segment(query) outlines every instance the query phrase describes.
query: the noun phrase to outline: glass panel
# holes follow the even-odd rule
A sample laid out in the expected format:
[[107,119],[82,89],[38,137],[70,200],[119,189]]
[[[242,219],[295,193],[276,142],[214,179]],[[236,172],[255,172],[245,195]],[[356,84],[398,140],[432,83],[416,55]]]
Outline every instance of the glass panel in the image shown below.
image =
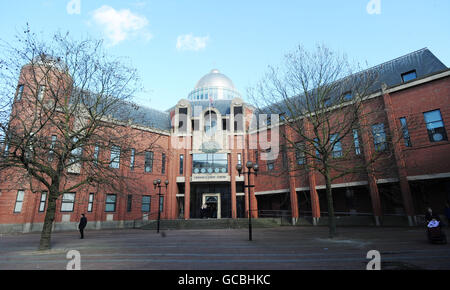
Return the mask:
[[417,78],[416,71],[412,71],[404,74],[402,74],[403,82],[407,82],[409,81]]
[[117,146],[112,146],[111,151],[111,159],[110,167],[113,168],[119,168],[120,160],[120,152],[121,148]]

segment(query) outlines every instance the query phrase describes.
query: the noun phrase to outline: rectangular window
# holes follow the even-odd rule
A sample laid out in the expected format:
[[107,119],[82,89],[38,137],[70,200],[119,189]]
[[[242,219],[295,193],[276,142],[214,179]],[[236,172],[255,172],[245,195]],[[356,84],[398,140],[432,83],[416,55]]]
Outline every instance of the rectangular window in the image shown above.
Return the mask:
[[106,196],[105,207],[105,212],[115,212],[116,208],[116,195],[114,194],[109,194]]
[[19,85],[17,89],[16,97],[16,101],[20,101],[22,98],[24,89],[24,85]]
[[192,161],[193,165],[192,169],[194,174],[201,174],[224,173],[228,172],[228,154],[215,153],[217,154],[193,154],[192,156],[193,160]]
[[47,87],[42,85],[40,86],[39,87],[38,95],[38,99],[40,102],[43,98],[45,93],[46,88]]
[[131,149],[130,166],[130,170],[132,171],[134,170],[135,162],[135,149],[133,149],[135,148]]
[[400,121],[403,135],[404,143],[406,147],[412,147],[412,146],[411,142],[408,128],[407,123],[407,121],[405,117],[401,117],[403,118],[400,118]]
[[8,157],[9,153],[9,143],[11,138],[10,137],[11,137],[11,133],[8,134],[9,137],[7,138],[3,139],[4,146],[3,153],[3,157]]
[[150,212],[151,198],[151,196],[142,196],[142,206],[141,208],[142,212]]
[[417,78],[416,70],[412,70],[414,71],[410,71],[402,74],[401,76],[404,83],[415,79]]
[[271,161],[267,161],[267,170],[269,171],[273,171],[275,167],[274,161],[273,160]]
[[187,111],[188,113],[187,108],[180,108],[179,111],[179,122],[178,129],[180,133],[186,133],[187,131],[188,124],[187,123],[188,120]]
[[127,195],[127,212],[131,212],[132,210],[132,195]]
[[387,150],[387,141],[383,123],[379,123],[372,126],[372,135],[373,133],[375,151],[379,152]]
[[38,211],[40,212],[44,212],[45,211],[47,196],[47,191],[42,191],[44,192],[41,192],[40,202]]
[[357,129],[353,129],[353,133],[354,143],[355,153],[356,155],[360,155],[361,153],[359,138],[358,130]]
[[54,149],[56,145],[57,137],[56,135],[52,135],[51,139],[51,143],[48,157],[48,161],[51,162],[53,161],[54,157]]
[[440,110],[433,110],[435,111],[425,112],[424,115],[425,120],[430,142],[437,142],[441,141],[448,140],[443,120],[441,115]]
[[346,92],[346,94],[345,92],[343,96],[344,100],[344,101],[348,101],[352,100],[353,97],[351,92]]
[[153,159],[154,153],[152,152],[146,152],[145,157],[145,172],[152,172],[153,168]]
[[237,156],[237,164],[242,165],[241,156],[240,152]]
[[287,168],[288,162],[286,147],[286,145],[282,145],[281,147],[282,163],[283,168]]
[[299,142],[295,144],[295,149],[296,149],[295,153],[296,161],[297,165],[301,165],[305,164],[305,145],[303,142]]
[[179,174],[181,175],[183,174],[184,160],[184,155],[180,155],[179,162]]
[[74,208],[75,198],[75,193],[64,193],[62,199],[61,208],[61,212],[73,212]]
[[334,143],[332,154],[333,159],[334,158],[338,158],[342,157],[342,146],[340,141],[336,141],[339,139],[339,135],[337,134],[335,134],[331,135],[330,141],[332,145]]
[[111,151],[110,167],[113,168],[118,169],[120,165],[120,154],[121,148],[118,146],[112,146]]
[[166,154],[162,153],[162,158],[161,173],[164,174],[165,174],[166,160]]
[[88,204],[88,208],[87,210],[88,212],[92,212],[93,210],[94,194],[95,193],[90,193],[89,196]]
[[243,131],[244,126],[243,109],[240,105],[239,107],[234,107],[234,132],[239,132]]
[[93,155],[94,159],[93,162],[95,167],[99,166],[98,165],[99,153],[99,147],[97,144],[94,149],[94,157]]
[[315,138],[313,144],[314,144],[315,152],[317,158],[320,159],[319,144],[318,138]]
[[22,205],[24,200],[24,193],[26,193],[22,190],[19,190],[17,195],[14,209],[14,213],[20,213],[22,209]]
[[160,201],[159,199],[160,205],[160,210],[159,208],[160,212],[163,212],[164,206],[164,196],[160,196]]

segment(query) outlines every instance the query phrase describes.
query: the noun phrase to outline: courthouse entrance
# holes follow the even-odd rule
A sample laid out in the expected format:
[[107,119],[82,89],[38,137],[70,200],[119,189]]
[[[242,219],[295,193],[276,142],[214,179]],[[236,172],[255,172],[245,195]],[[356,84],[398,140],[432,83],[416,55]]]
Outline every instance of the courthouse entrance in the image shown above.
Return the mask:
[[206,205],[206,217],[220,219],[221,217],[221,200],[220,193],[204,193],[202,196],[202,205]]

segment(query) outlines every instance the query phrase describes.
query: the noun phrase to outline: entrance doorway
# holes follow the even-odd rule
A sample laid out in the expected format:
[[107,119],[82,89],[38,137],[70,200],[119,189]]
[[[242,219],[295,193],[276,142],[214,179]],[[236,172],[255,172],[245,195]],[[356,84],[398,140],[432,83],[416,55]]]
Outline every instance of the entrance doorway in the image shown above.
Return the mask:
[[204,193],[202,196],[202,205],[200,206],[206,205],[205,216],[209,218],[215,218],[220,219],[221,217],[221,202],[220,193],[212,194],[214,193]]

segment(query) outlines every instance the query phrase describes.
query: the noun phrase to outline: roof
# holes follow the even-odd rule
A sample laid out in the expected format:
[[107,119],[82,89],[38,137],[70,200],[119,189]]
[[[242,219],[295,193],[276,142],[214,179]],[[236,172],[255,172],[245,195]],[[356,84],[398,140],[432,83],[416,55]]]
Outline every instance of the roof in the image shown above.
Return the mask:
[[[381,84],[385,84],[389,87],[392,87],[403,84],[402,74],[414,71],[416,72],[416,79],[422,78],[439,73],[448,69],[428,48],[424,48],[389,61],[352,75],[357,77],[362,76],[365,72],[369,75],[377,74],[377,80],[369,90],[369,93],[375,93],[381,89]],[[267,114],[274,113],[272,106],[263,107],[254,112],[257,114],[265,113]],[[283,104],[279,104],[278,109],[285,106]],[[345,79],[337,81],[344,83]],[[281,113],[286,113],[290,110],[285,110],[285,112],[278,112]]]

